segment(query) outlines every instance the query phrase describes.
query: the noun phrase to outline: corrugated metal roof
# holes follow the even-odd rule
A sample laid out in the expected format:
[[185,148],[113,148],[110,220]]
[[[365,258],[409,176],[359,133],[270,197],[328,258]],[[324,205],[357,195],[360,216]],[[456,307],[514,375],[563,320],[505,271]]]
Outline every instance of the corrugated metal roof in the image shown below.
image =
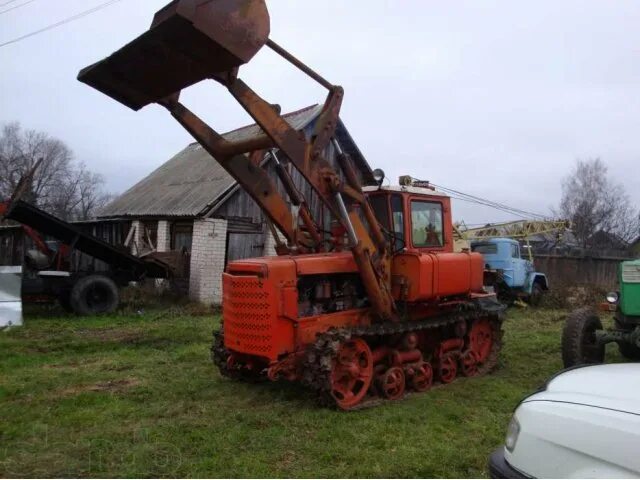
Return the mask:
[[[106,206],[100,213],[99,218],[114,217],[146,217],[161,216],[194,217],[201,214],[221,196],[236,184],[233,178],[197,143],[193,143]],[[322,109],[322,105],[315,105],[284,115],[289,124],[296,129],[302,129],[318,115]],[[263,133],[260,127],[255,124],[226,133],[222,136],[231,142],[253,138]]]

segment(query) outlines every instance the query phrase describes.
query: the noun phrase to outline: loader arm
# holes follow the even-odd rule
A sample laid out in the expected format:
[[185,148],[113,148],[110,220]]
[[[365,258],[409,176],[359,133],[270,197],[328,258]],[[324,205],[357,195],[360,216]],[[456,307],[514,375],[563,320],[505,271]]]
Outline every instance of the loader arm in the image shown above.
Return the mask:
[[[286,238],[292,252],[321,251],[322,235],[304,200],[296,190],[285,169],[275,168],[291,202],[302,207],[300,216],[311,241],[299,231],[298,225],[276,185],[256,159],[246,155],[254,151],[276,147],[285,155],[318,195],[321,201],[346,230],[353,255],[373,310],[381,320],[394,320],[398,318],[390,287],[391,254],[386,239],[364,194],[350,160],[334,138],[344,89],[327,81],[269,38],[269,15],[263,0],[175,0],[156,14],[151,29],[106,59],[82,70],[79,79],[135,110],[151,103],[160,103],[210,153],[256,202],[268,218]],[[328,95],[316,124],[316,130],[310,139],[290,125],[275,107],[262,98],[237,76],[239,67],[250,60],[264,44],[329,90]],[[179,102],[180,90],[206,79],[213,79],[223,85],[262,129],[266,136],[250,142],[229,142]],[[324,157],[322,151],[332,141],[338,152],[338,159],[345,181]]]

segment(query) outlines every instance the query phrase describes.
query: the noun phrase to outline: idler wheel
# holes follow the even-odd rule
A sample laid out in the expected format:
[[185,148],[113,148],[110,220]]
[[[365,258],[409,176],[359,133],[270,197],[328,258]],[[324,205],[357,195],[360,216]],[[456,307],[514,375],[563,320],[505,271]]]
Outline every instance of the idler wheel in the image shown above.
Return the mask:
[[341,345],[331,371],[331,394],[340,409],[349,409],[357,405],[364,397],[371,384],[373,373],[373,360],[371,350],[364,340],[356,338],[348,341]]
[[477,359],[477,363],[481,364],[485,362],[491,353],[493,342],[493,336],[491,323],[489,319],[483,318],[473,323],[469,332],[469,350],[472,350],[476,355]]

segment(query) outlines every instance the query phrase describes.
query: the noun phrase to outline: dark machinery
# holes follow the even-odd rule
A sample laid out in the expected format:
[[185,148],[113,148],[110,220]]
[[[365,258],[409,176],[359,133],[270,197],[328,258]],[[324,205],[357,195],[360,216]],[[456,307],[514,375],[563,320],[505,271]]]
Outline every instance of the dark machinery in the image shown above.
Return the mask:
[[[320,397],[344,410],[360,406],[369,398],[399,399],[407,390],[425,391],[435,382],[450,383],[458,374],[472,376],[487,372],[495,366],[501,343],[502,307],[483,288],[483,259],[479,253],[454,253],[450,198],[407,176],[396,187],[364,187],[334,134],[343,97],[343,88],[331,84],[269,38],[269,16],[263,0],[175,0],[155,14],[151,29],[106,59],[80,71],[79,79],[135,110],[155,102],[165,108],[208,151],[251,196],[284,240],[278,240],[278,256],[230,262],[223,276],[223,329],[214,334],[213,358],[223,374],[235,378],[262,377],[301,381],[318,391]],[[311,139],[288,125],[277,108],[263,99],[238,77],[239,67],[249,61],[265,45],[329,90]],[[223,85],[262,128],[264,135],[249,142],[228,142],[179,101],[180,90],[210,78]],[[246,154],[272,148],[296,168],[340,226],[331,234],[321,229],[286,169],[277,168],[278,179],[272,179],[260,165],[261,155]],[[336,168],[322,155],[331,142],[338,153]],[[381,185],[384,174],[375,172]]]
[[[24,231],[32,240],[36,248],[36,252],[26,252],[26,268],[35,273],[36,281],[31,285],[25,285],[22,292],[25,296],[57,298],[65,309],[83,315],[88,315],[113,312],[119,304],[118,288],[145,277],[158,278],[169,278],[171,271],[170,266],[159,260],[150,257],[142,258],[135,257],[122,249],[84,232],[75,226],[56,217],[22,200],[37,166],[29,174],[23,177],[10,200],[0,204],[0,219],[8,219],[21,223]],[[72,250],[80,251],[106,263],[111,267],[110,272],[97,273],[72,271],[70,257]],[[50,248],[43,238],[43,233],[60,241],[57,249]]]

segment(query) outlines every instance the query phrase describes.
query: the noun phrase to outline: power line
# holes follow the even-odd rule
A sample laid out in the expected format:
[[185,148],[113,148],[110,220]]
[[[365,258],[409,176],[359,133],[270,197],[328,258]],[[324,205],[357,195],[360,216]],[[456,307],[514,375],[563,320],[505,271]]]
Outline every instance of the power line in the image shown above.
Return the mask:
[[448,193],[450,198],[467,202],[487,206],[493,208],[500,211],[514,215],[520,219],[525,219],[530,218],[530,216],[526,216],[522,214],[515,212],[512,210],[507,208],[507,209],[499,207],[491,203],[481,202],[471,199],[463,197],[457,196],[453,194]]
[[531,212],[524,211],[510,207],[507,205],[501,204],[484,199],[475,198],[475,197],[464,194],[465,196],[456,195],[453,191],[449,191],[442,187],[438,187],[439,189],[448,194],[451,198],[476,204],[487,206],[516,216],[521,219],[530,219],[532,216],[535,219],[544,219],[547,217]]
[[0,15],[11,11],[27,5],[37,0],[27,0],[27,1],[21,4],[16,5],[9,8],[5,10],[1,11],[0,10]]
[[0,7],[3,7],[12,3],[18,0],[9,0],[5,2],[1,4],[0,3]]
[[63,25],[82,18],[105,8],[122,0],[110,0],[92,8],[71,16],[60,21],[37,30],[13,39],[0,44],[0,48],[23,40],[39,34],[56,28]]
[[435,186],[442,189],[475,201],[479,203],[486,204],[490,206],[494,206],[500,209],[504,209],[521,214],[528,216],[538,217],[545,218],[545,216],[540,214],[520,209],[515,208],[508,205],[496,202],[483,198],[472,195],[445,187],[441,186]]
[[528,218],[532,217],[546,220],[547,216],[541,214],[520,209],[501,203],[492,201],[487,199],[472,195],[463,192],[438,185],[432,183],[432,185],[457,199],[487,206],[509,213],[516,215],[522,218]]

